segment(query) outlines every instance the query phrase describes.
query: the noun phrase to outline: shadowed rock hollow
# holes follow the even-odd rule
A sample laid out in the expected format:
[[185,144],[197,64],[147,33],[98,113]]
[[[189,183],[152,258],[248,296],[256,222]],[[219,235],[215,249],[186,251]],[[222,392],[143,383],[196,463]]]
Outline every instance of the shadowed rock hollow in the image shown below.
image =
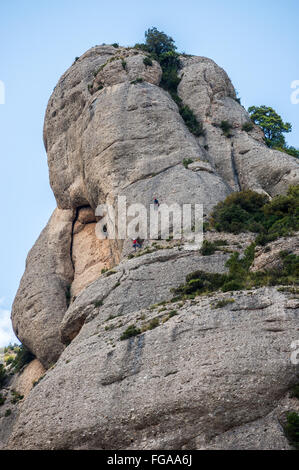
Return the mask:
[[[197,252],[184,251],[178,244],[171,242],[133,259],[128,259],[130,241],[98,240],[95,235],[95,208],[106,201],[115,205],[117,196],[126,196],[128,204],[137,202],[149,207],[155,197],[167,204],[202,203],[207,217],[215,205],[233,191],[251,189],[272,196],[286,192],[289,184],[299,184],[298,164],[293,157],[265,147],[260,129],[256,126],[248,133],[241,128],[251,118],[237,101],[234,88],[225,71],[209,59],[202,57],[181,57],[179,96],[203,125],[204,134],[197,138],[190,132],[168,92],[159,87],[162,73],[159,63],[145,64],[146,53],[130,48],[98,46],[86,52],[61,77],[49,101],[44,123],[44,141],[47,152],[51,186],[57,202],[57,208],[27,258],[26,267],[13,307],[12,318],[16,334],[46,368],[56,362],[23,403],[11,434],[1,444],[10,448],[38,449],[175,448],[290,448],[277,421],[289,402],[287,391],[296,382],[297,370],[289,361],[290,345],[296,338],[298,310],[288,307],[290,293],[280,293],[274,287],[239,293],[236,305],[215,311],[211,306],[213,299],[207,298],[150,310],[150,305],[171,299],[171,289],[183,283],[187,274],[193,271],[224,272],[229,253],[220,252],[206,258]],[[136,337],[118,341],[124,330],[135,322],[144,332]],[[251,237],[243,234],[230,242],[247,247]],[[227,138],[220,127],[225,119],[232,124],[231,137]],[[161,320],[158,328],[145,328],[157,316]],[[259,437],[253,442],[249,437],[251,428]],[[166,321],[166,317],[174,308],[179,312]],[[268,431],[261,435],[266,422]],[[193,160],[188,167],[183,160]]]

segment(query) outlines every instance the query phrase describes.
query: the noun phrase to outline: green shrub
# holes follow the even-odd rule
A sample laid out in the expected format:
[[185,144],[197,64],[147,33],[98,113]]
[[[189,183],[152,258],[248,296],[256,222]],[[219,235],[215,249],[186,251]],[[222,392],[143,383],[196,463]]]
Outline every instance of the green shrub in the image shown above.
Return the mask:
[[97,308],[103,305],[103,300],[97,300],[93,302],[93,305]]
[[182,160],[184,161],[182,162],[185,168],[187,169],[189,164],[193,163],[193,160],[189,158],[187,160],[186,158]]
[[6,417],[10,416],[12,412],[11,409],[7,409],[4,416]]
[[162,69],[162,75],[161,79],[160,86],[169,92],[177,103],[177,104],[181,104],[181,100],[177,95],[177,88],[180,82],[180,78],[178,76],[178,71],[181,66],[179,56],[176,52],[172,51],[163,54],[156,58],[159,62]]
[[236,192],[231,194],[223,201],[217,204],[212,213],[210,220],[210,224],[218,231],[237,233],[248,231],[262,230],[263,226],[262,226],[264,218],[263,207],[268,201],[268,197],[250,190],[246,190],[244,191]]
[[189,129],[194,135],[199,136],[204,134],[202,123],[198,121],[192,110],[190,109],[188,105],[184,105],[182,101],[179,97],[177,93],[177,88],[180,82],[180,78],[178,76],[178,71],[181,67],[180,63],[179,56],[176,52],[172,51],[160,55],[157,59],[159,62],[162,69],[162,76],[160,84],[161,87],[169,92],[172,98],[178,106],[180,114],[184,120],[186,125]]
[[253,123],[251,121],[247,121],[249,122],[244,123],[242,127],[242,130],[248,132],[252,131],[254,127]]
[[228,121],[224,120],[220,122],[220,127],[222,130],[224,135],[228,138],[232,137],[232,133],[231,135],[230,131],[233,127]]
[[8,366],[8,365],[13,363],[14,359],[14,357],[12,356],[10,356],[5,359],[6,366]]
[[[42,380],[45,376],[45,374],[43,375],[38,379],[32,382],[34,388],[35,387],[42,381]],[[71,361],[67,360],[66,363],[68,363]]]
[[108,277],[114,274],[116,274],[116,271],[111,269],[109,270],[107,270],[106,275],[106,277]]
[[141,330],[134,325],[130,325],[123,333],[120,337],[120,340],[125,340],[131,337],[133,337],[139,335],[141,332]]
[[214,243],[207,240],[204,240],[202,246],[201,250],[200,248],[200,253],[204,256],[208,256],[214,254],[217,248],[217,244],[216,246]]
[[224,283],[224,285],[222,287],[222,291],[225,292],[242,290],[244,288],[244,284],[240,281],[236,280],[231,280]]
[[190,298],[200,294],[214,291],[220,289],[224,282],[227,278],[225,274],[213,273],[209,273],[202,271],[196,271],[186,276],[186,283],[172,290],[175,295],[172,301],[177,301],[186,298]]
[[169,319],[177,315],[178,315],[178,314],[177,310],[172,310],[169,312],[168,319]]
[[18,350],[13,362],[12,361],[12,365],[15,371],[18,372],[27,364],[31,362],[31,361],[35,359],[35,357],[27,347],[23,345],[21,345]]
[[227,298],[229,299],[224,299],[219,301],[214,305],[213,306],[214,309],[222,308],[226,306],[235,302],[236,301],[232,298]]
[[176,295],[172,300],[173,302],[183,299],[193,298],[198,295],[205,294],[219,290],[224,292],[248,289],[255,287],[282,285],[298,285],[299,260],[299,256],[282,252],[280,255],[282,260],[282,266],[271,270],[265,271],[250,272],[250,268],[254,259],[255,249],[255,245],[253,242],[245,251],[243,257],[240,258],[240,254],[236,252],[232,254],[226,264],[230,271],[224,274],[218,273],[209,273],[202,271],[196,271],[186,276],[186,283],[171,291]]
[[151,330],[159,326],[159,320],[156,316],[156,318],[152,319],[149,324],[147,328],[149,330]]
[[6,399],[0,392],[0,406],[3,406],[6,400]]
[[115,48],[118,48],[119,46],[119,44],[118,43],[114,43],[111,45]]
[[12,404],[16,404],[24,398],[25,397],[18,392],[14,390],[11,391],[13,397],[11,401]]
[[297,449],[299,449],[299,416],[296,412],[292,412],[287,414],[287,423],[284,428],[285,434],[289,441],[291,445],[295,447]]
[[296,147],[289,146],[291,147],[285,146],[286,147],[276,149],[282,151],[296,158],[299,158],[299,149],[294,148]]
[[296,398],[299,399],[299,384],[298,384],[294,386],[291,392],[291,396]]
[[179,109],[180,115],[181,115],[190,131],[196,136],[198,137],[202,135],[203,135],[203,127],[202,123],[199,122],[191,109],[186,105],[182,105]]
[[134,46],[135,49],[141,50],[145,52],[150,52],[147,45],[143,43],[136,43]]
[[[199,136],[204,134],[202,123],[198,121],[192,110],[188,106],[183,104],[177,93],[177,88],[180,82],[178,72],[181,66],[180,62],[179,55],[176,51],[176,47],[172,38],[164,33],[159,31],[155,28],[148,29],[145,34],[146,40],[146,44],[135,44],[135,48],[151,53],[151,57],[159,62],[162,69],[162,75],[160,85],[162,88],[169,92],[172,98],[178,106],[181,115],[190,131],[196,136]],[[145,58],[144,61],[145,65],[151,65],[148,61],[149,58]]]
[[121,63],[124,70],[126,71],[126,68],[127,64],[125,60],[122,60]]
[[148,57],[145,57],[143,60],[144,65],[147,66],[152,66],[153,64],[152,60]]
[[146,45],[147,50],[152,53],[158,56],[162,54],[170,52],[175,51],[176,47],[174,41],[171,36],[166,35],[164,32],[157,30],[156,26],[148,29],[145,33]]

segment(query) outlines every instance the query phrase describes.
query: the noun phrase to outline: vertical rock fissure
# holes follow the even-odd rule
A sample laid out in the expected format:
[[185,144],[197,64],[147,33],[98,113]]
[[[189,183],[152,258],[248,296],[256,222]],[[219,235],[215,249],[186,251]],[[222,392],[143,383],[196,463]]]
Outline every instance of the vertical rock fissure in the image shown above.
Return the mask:
[[90,208],[90,206],[86,205],[82,205],[84,206],[80,206],[75,209],[75,215],[72,224],[71,236],[70,251],[70,257],[73,269],[75,275],[75,264],[73,258],[73,251],[74,233],[74,228],[76,223],[78,219],[80,210],[84,208]]
[[236,186],[237,184],[238,190],[239,191],[241,191],[241,187],[238,173],[235,159],[234,150],[234,144],[232,141],[231,146],[231,162],[233,174],[234,179]]
[[73,269],[74,275],[75,273],[75,266],[73,258],[73,250],[74,232],[74,228],[75,224],[78,219],[78,215],[79,213],[80,207],[77,207],[75,210],[75,215],[72,224],[71,235],[70,252],[70,257]]

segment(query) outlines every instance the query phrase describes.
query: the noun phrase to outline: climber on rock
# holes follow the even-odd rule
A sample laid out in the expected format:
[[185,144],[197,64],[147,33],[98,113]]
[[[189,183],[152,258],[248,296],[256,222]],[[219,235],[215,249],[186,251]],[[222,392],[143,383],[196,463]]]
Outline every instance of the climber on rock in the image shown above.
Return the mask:
[[161,205],[160,204],[157,198],[155,198],[154,201],[154,207],[157,208]]
[[135,253],[136,251],[137,246],[139,248],[141,248],[141,246],[138,240],[136,239],[134,239],[133,242],[133,246]]

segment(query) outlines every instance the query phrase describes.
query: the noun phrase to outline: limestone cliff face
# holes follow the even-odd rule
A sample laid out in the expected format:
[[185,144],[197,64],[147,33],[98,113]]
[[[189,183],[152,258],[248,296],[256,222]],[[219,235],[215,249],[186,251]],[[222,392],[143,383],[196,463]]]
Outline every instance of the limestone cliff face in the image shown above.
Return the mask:
[[[12,318],[16,334],[46,368],[56,362],[24,402],[13,432],[3,445],[13,448],[226,448],[266,448],[270,440],[272,448],[289,448],[276,419],[288,402],[287,389],[296,381],[296,370],[289,360],[289,346],[296,337],[296,311],[288,293],[280,293],[274,288],[239,294],[236,306],[215,313],[208,298],[182,306],[169,304],[165,310],[178,309],[179,314],[155,329],[126,341],[118,341],[122,331],[133,322],[147,322],[157,315],[164,319],[166,312],[148,309],[151,305],[171,298],[170,290],[182,283],[190,271],[224,272],[229,253],[220,252],[208,257],[182,250],[175,242],[163,242],[159,250],[149,241],[151,250],[138,258],[128,259],[130,241],[97,240],[95,233],[95,207],[104,202],[115,204],[117,195],[126,196],[128,204],[136,202],[149,206],[155,196],[166,204],[203,203],[205,215],[231,192],[249,188],[272,195],[286,192],[289,185],[299,183],[298,164],[294,158],[265,147],[260,129],[255,127],[248,133],[241,128],[250,118],[245,109],[237,102],[234,88],[225,72],[211,60],[203,57],[181,57],[182,68],[178,94],[203,124],[205,134],[198,138],[191,134],[169,94],[159,86],[162,74],[160,64],[145,65],[143,53],[134,49],[97,46],[80,57],[60,79],[49,101],[44,123],[44,140],[47,153],[51,184],[58,206],[27,258],[26,269],[13,305]],[[247,438],[246,426],[256,427],[257,435],[266,421],[269,429],[268,435],[253,444]],[[231,238],[230,243],[241,244],[242,250],[251,242],[250,234]],[[224,119],[233,124],[231,139],[226,138],[219,126]],[[233,429],[238,429],[238,438],[226,435]],[[185,168],[183,159],[195,162]],[[255,263],[264,263],[260,256]]]

